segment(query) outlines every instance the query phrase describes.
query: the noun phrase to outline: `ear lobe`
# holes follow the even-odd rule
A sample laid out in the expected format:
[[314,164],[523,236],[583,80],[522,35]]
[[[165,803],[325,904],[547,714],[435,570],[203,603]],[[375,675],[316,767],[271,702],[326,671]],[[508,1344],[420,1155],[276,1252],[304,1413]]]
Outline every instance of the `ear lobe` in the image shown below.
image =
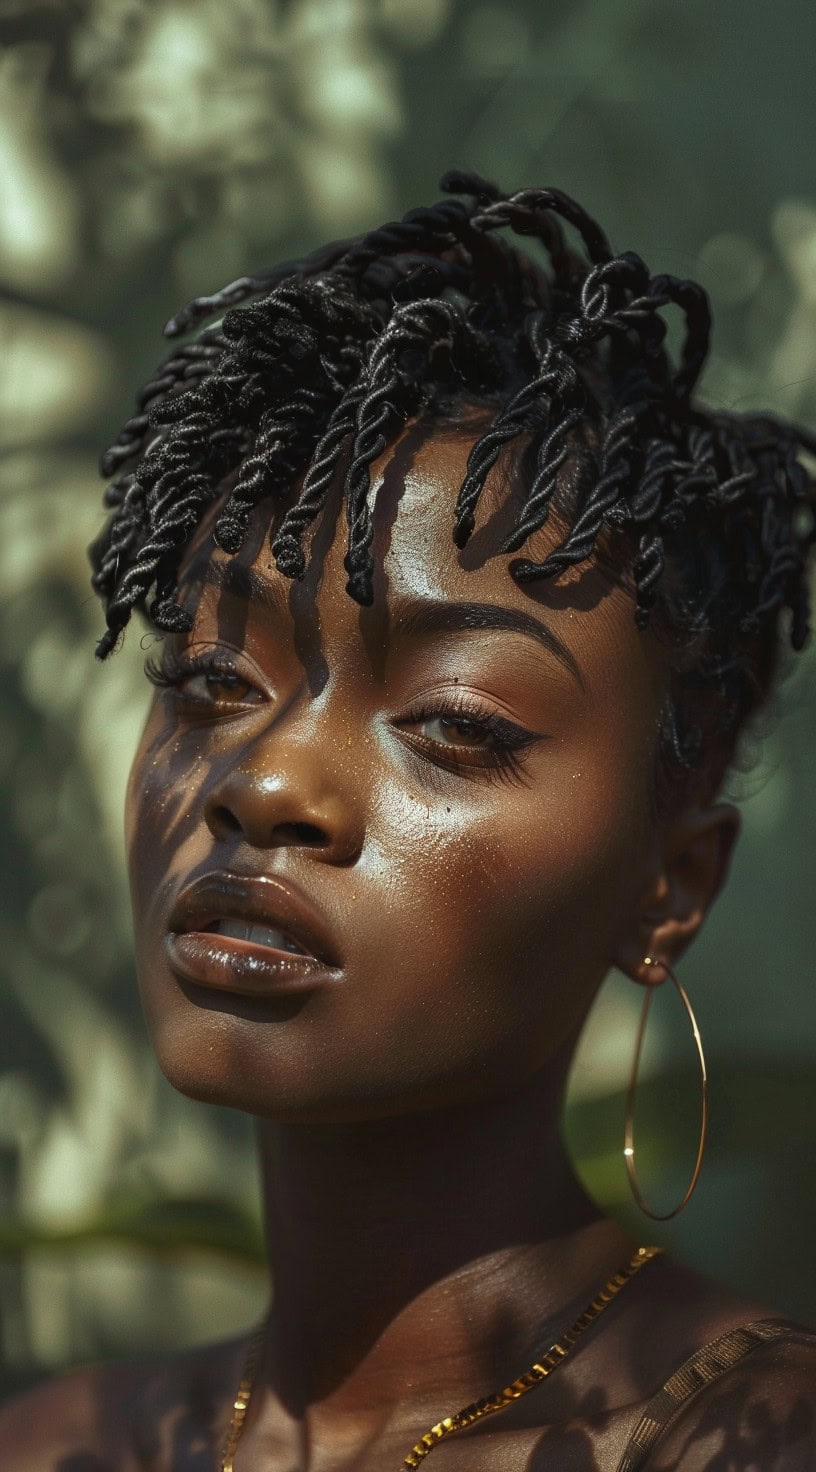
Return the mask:
[[732,804],[718,803],[710,806],[689,808],[668,824],[659,845],[658,865],[641,900],[636,934],[625,937],[614,963],[633,979],[644,984],[654,984],[663,978],[653,974],[657,968],[643,965],[643,957],[650,955],[674,964],[696,936],[726,879],[734,846],[741,827],[740,813]]

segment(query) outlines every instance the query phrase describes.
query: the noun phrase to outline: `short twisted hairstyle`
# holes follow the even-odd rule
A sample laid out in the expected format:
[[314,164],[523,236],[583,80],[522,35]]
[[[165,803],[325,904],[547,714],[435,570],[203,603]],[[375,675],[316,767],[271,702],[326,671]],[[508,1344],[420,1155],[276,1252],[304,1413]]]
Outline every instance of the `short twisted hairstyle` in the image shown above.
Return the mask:
[[[440,184],[448,198],[367,233],[196,299],[166,325],[165,336],[181,337],[207,319],[218,318],[170,356],[138,395],[137,410],[101,461],[110,516],[89,549],[93,587],[102,599],[108,624],[96,650],[105,659],[136,608],[160,631],[186,630],[192,615],[176,601],[179,563],[190,537],[230,472],[235,481],[214,525],[214,540],[229,554],[241,549],[253,507],[265,496],[285,495],[305,470],[302,488],[270,543],[279,571],[293,580],[304,576],[304,535],[319,513],[342,460],[348,522],[347,591],[361,606],[372,602],[372,524],[368,497],[371,466],[408,418],[474,400],[490,407],[490,424],[472,445],[451,528],[456,546],[466,545],[488,472],[511,441],[524,441],[526,476],[522,509],[499,551],[514,552],[554,509],[567,516],[565,535],[541,564],[521,555],[508,565],[518,583],[552,577],[595,556],[609,537],[622,555],[635,592],[634,618],[671,639],[672,683],[659,743],[663,773],[692,773],[715,748],[722,773],[742,726],[767,696],[778,661],[782,610],[789,610],[789,643],[801,650],[809,628],[807,564],[814,531],[813,482],[800,457],[816,453],[816,436],[772,416],[713,412],[692,397],[708,351],[711,310],[699,284],[650,272],[637,253],[614,254],[602,230],[576,202],[556,189],[529,189],[507,196],[474,174],[448,173]],[[676,364],[666,349],[663,310],[673,304],[685,317],[685,338]],[[512,246],[499,233],[504,227],[534,239],[542,264]]]

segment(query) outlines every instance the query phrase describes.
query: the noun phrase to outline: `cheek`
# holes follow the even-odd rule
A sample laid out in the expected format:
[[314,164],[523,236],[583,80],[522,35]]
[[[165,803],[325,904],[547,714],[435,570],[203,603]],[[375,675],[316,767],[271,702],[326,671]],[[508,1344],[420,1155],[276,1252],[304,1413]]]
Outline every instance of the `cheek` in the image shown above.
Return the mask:
[[437,1063],[450,1073],[479,1066],[506,1072],[509,1058],[518,1066],[539,1066],[577,1028],[610,962],[623,897],[641,839],[640,814],[621,765],[622,782],[574,762],[574,751],[568,760],[550,757],[548,780],[533,787],[486,786],[481,797],[467,803],[425,802],[389,793],[367,862],[375,864],[382,901],[380,922],[360,956],[363,972],[378,978],[378,1017],[390,1016],[395,1038],[413,1038],[430,1074]]

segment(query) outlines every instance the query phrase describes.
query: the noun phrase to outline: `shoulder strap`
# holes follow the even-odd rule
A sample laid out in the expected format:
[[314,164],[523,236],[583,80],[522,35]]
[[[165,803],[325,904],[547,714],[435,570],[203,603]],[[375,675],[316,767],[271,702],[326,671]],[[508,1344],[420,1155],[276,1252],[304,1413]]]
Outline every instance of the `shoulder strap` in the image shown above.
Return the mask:
[[673,1420],[678,1410],[709,1384],[716,1380],[762,1344],[782,1340],[811,1343],[816,1347],[816,1332],[787,1319],[768,1319],[755,1321],[725,1332],[699,1349],[686,1360],[650,1401],[629,1440],[615,1472],[636,1472],[643,1467],[646,1457]]

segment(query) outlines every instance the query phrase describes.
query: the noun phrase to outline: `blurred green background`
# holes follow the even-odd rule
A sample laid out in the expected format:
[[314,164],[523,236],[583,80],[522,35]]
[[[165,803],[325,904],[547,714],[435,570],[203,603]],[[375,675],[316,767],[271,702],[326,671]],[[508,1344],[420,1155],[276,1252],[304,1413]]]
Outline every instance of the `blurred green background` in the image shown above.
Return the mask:
[[[255,1321],[265,1293],[249,1122],[184,1101],[161,1079],[148,1048],[135,990],[120,824],[126,772],[149,695],[135,626],[122,652],[101,668],[92,655],[102,620],[88,587],[84,548],[102,520],[95,458],[130,411],[134,393],[166,351],[160,326],[189,296],[433,198],[443,169],[470,165],[509,188],[549,182],[577,195],[606,226],[616,247],[638,249],[653,268],[701,278],[716,306],[716,344],[703,389],[710,402],[737,408],[771,407],[816,426],[816,9],[802,0],[780,9],[758,0],[544,0],[468,3],[464,0],[6,0],[0,9],[0,769],[0,967],[0,1351],[3,1394],[88,1358],[129,1355],[222,1337]],[[729,887],[681,974],[697,1008],[712,1077],[711,1141],[700,1187],[683,1218],[657,1232],[629,1206],[622,1156],[623,1090],[641,993],[620,977],[610,977],[591,1019],[572,1082],[567,1130],[581,1171],[601,1201],[646,1240],[663,1240],[685,1261],[816,1324],[814,1121],[816,866],[810,841],[816,809],[811,733],[816,705],[816,657],[811,647],[784,682],[777,708],[731,783],[746,822]],[[661,1202],[681,1193],[693,1158],[700,1094],[685,1013],[667,986],[654,1005],[637,1132],[647,1186]]]

